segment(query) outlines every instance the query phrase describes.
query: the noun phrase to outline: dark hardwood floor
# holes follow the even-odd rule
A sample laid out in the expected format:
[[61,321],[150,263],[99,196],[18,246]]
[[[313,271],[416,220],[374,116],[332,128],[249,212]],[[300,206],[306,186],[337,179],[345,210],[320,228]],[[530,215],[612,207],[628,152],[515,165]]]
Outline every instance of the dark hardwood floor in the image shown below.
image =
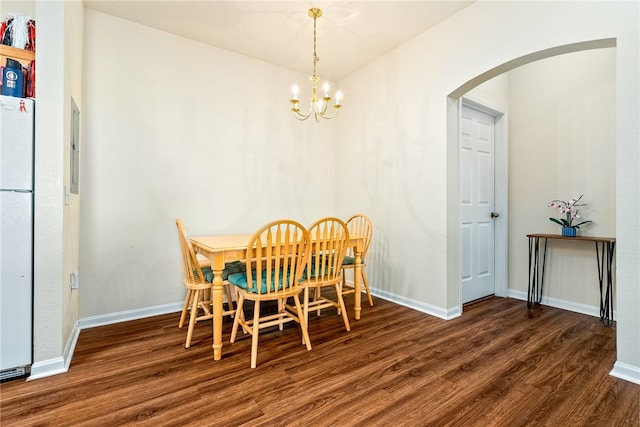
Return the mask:
[[346,332],[339,317],[327,310],[320,318],[311,317],[309,330],[314,350],[307,352],[294,325],[261,334],[257,369],[250,369],[250,341],[246,335],[229,345],[231,321],[225,319],[223,359],[213,362],[210,321],[197,325],[191,349],[183,349],[186,330],[177,329],[178,313],[90,329],[81,331],[69,372],[35,381],[14,380],[0,384],[0,426],[117,426],[136,423],[152,425],[263,426],[640,426],[640,386],[608,375],[615,361],[615,328],[606,328],[595,318],[548,307],[527,310],[525,302],[513,299],[491,298],[466,307],[462,317],[446,321],[376,298],[374,307],[364,306],[361,321],[351,320],[352,332]]

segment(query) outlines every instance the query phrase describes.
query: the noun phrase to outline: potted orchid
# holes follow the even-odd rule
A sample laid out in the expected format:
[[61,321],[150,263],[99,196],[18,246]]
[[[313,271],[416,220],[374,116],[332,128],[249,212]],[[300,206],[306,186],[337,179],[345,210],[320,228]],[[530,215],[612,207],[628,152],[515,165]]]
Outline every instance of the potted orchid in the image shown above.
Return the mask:
[[575,223],[580,217],[578,207],[587,205],[584,203],[579,203],[583,196],[582,194],[578,197],[573,197],[570,201],[554,200],[549,203],[547,207],[557,208],[564,217],[559,219],[553,218],[548,218],[553,222],[562,226],[562,235],[569,237],[576,237],[576,230],[582,225],[593,222],[588,220]]

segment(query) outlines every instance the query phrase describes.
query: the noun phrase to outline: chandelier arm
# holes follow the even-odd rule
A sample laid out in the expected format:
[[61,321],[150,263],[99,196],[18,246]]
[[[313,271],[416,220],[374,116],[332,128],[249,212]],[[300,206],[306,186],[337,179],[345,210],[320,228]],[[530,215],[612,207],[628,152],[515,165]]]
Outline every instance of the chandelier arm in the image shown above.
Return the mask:
[[303,121],[307,119],[313,114],[317,122],[320,122],[319,118],[327,119],[331,119],[337,116],[338,111],[341,106],[340,104],[333,104],[333,114],[330,116],[327,115],[327,112],[329,105],[328,101],[332,98],[323,99],[324,102],[322,111],[317,111],[314,101],[310,99],[310,105],[309,110],[307,114],[302,114],[297,106],[297,105],[291,110],[295,113],[297,120]]
[[300,113],[299,109],[298,111],[295,111],[295,116],[299,121],[303,121],[307,119],[311,116],[312,111],[309,111],[306,115],[301,113]]
[[300,109],[296,106],[295,110],[294,108],[293,110],[295,114],[295,116],[299,121],[303,121],[308,119],[314,111],[313,108],[313,103],[310,103],[310,108],[308,112],[309,113],[304,114],[300,112]]
[[334,111],[333,115],[329,116],[328,116],[324,113],[322,114],[322,118],[326,119],[330,119],[334,118],[337,114],[338,112],[339,106],[334,106]]

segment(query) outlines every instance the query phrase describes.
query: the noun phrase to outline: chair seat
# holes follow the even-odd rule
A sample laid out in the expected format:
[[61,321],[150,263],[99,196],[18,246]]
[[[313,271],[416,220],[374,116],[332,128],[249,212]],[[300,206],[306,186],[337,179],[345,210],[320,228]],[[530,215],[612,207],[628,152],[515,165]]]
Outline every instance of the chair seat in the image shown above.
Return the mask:
[[[258,293],[258,282],[255,270],[252,273],[252,284],[250,288],[248,285],[248,281],[247,274],[244,272],[233,273],[228,276],[228,281],[232,284],[244,290],[249,293]],[[267,280],[267,271],[263,270],[261,275],[260,286],[261,288],[260,293],[267,293],[267,286],[271,286],[269,292],[275,292],[275,282],[274,280],[275,272],[272,272],[272,276],[271,280]],[[281,278],[278,282],[277,289],[282,291],[283,287]],[[282,274],[277,275],[282,278]]]
[[[355,264],[355,257],[349,256],[345,256],[343,261],[342,266],[345,267],[354,266]],[[362,260],[361,263],[362,266],[366,265],[365,264],[364,260]]]
[[[331,266],[326,266],[322,267],[320,275],[316,270],[316,266],[312,265],[310,270],[311,274],[307,275],[307,269],[306,267],[300,282],[327,281],[327,278],[333,275],[334,268]],[[338,267],[338,275],[340,270]]]
[[[245,263],[241,261],[233,261],[235,262],[226,263],[222,275],[222,280],[228,280],[229,275],[231,274],[244,272],[246,268]],[[212,283],[214,275],[211,267],[203,267],[202,270],[205,279],[207,283]]]
[[[313,279],[317,279],[318,273],[316,270],[316,265],[315,258],[313,255],[310,264],[311,264],[311,268],[309,270],[309,266],[305,267],[304,271],[302,275],[301,281]],[[322,265],[318,265],[318,269],[325,273],[323,274],[328,274],[329,272],[333,272],[333,267],[329,265],[328,266],[326,262]]]

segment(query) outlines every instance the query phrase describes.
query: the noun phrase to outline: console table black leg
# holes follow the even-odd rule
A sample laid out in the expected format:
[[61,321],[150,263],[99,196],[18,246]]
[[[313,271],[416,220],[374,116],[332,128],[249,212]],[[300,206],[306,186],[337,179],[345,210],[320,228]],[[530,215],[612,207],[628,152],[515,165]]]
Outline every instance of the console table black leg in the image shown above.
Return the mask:
[[[612,265],[615,246],[615,242],[602,242],[601,248],[596,241],[596,249],[598,272],[598,276],[600,292],[600,314],[601,320],[605,326],[610,327],[613,323],[613,302],[612,287],[613,276]],[[605,267],[606,269],[606,284],[604,283]]]
[[542,291],[544,279],[544,273],[546,260],[547,238],[545,242],[542,261],[540,264],[540,239],[535,237],[529,238],[529,279],[527,301],[527,307],[530,308],[536,303],[540,304],[542,297]]
[[533,304],[533,293],[536,286],[536,274],[537,270],[538,250],[538,239],[534,238],[529,238],[529,278],[527,300],[527,306],[530,310]]
[[608,284],[608,288],[610,307],[610,314],[611,312],[610,321],[610,327],[613,322],[613,277],[614,273],[613,268],[613,264],[615,248],[615,241],[608,243],[609,258],[608,261],[608,279],[607,277]]
[[544,244],[543,258],[542,265],[542,270],[540,280],[540,284],[538,292],[536,296],[536,303],[541,303],[542,299],[542,295],[544,280],[546,262],[547,246],[548,241],[545,237]]

